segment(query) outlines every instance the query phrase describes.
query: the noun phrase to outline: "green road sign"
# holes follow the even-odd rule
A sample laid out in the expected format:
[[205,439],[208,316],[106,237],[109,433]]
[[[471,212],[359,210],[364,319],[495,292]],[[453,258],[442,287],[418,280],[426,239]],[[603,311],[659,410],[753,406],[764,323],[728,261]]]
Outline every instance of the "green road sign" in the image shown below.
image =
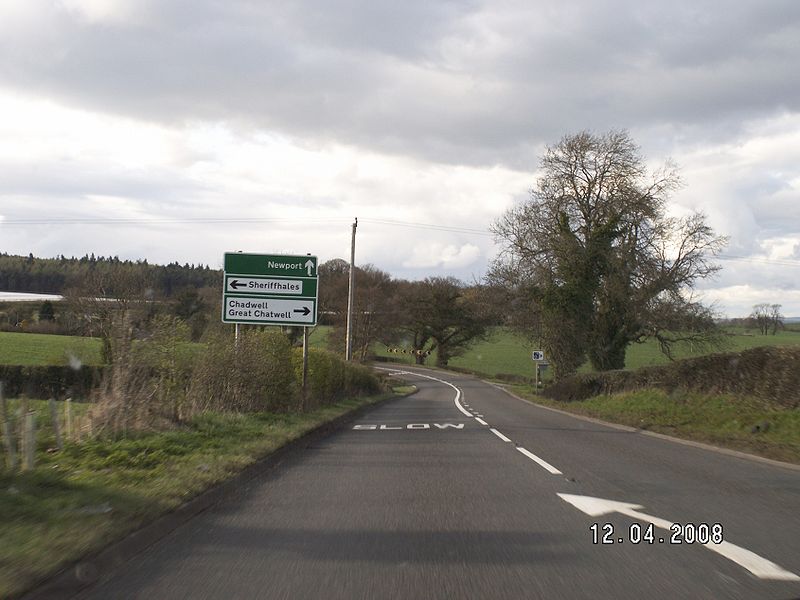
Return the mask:
[[317,322],[318,279],[317,268],[317,257],[305,255],[268,255],[233,253],[226,253],[224,258],[223,305],[222,322],[237,323],[312,326]]

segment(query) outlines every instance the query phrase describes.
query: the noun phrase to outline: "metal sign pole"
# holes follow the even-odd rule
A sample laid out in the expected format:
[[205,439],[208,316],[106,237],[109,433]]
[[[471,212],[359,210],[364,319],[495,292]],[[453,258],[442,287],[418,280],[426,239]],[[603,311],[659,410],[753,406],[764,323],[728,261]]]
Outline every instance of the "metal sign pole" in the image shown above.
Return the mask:
[[302,357],[302,399],[303,409],[305,407],[307,388],[308,355],[308,339],[309,335],[308,331],[309,327],[303,327],[303,334]]
[[545,358],[543,350],[532,350],[531,357],[534,363],[535,371],[535,385],[538,394],[539,384],[539,375],[540,367]]

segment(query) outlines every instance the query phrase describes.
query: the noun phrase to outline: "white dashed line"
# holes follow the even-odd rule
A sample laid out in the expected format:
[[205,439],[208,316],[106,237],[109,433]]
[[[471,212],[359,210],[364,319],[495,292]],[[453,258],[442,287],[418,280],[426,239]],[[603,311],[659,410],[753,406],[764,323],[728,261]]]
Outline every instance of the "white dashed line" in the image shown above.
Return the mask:
[[[484,425],[489,424],[475,416],[465,409],[459,401],[462,397],[462,392],[456,386],[449,382],[430,376],[408,371],[400,371],[395,374],[406,374],[413,375],[436,381],[450,387],[456,391],[454,402],[459,411],[467,417],[475,418],[479,422]],[[543,468],[552,474],[559,475],[564,474],[559,470],[523,447],[517,446],[516,449],[524,455],[538,464]],[[489,429],[504,442],[511,442],[511,440],[494,428]],[[384,368],[376,367],[379,369],[388,371],[393,370]]]
[[516,449],[523,454],[538,464],[546,470],[552,474],[559,475],[563,474],[562,472],[551,465],[542,459],[532,453],[526,449],[522,447],[517,447]]
[[490,431],[493,433],[503,441],[506,442],[511,442],[511,440],[497,430],[493,428],[490,428]]

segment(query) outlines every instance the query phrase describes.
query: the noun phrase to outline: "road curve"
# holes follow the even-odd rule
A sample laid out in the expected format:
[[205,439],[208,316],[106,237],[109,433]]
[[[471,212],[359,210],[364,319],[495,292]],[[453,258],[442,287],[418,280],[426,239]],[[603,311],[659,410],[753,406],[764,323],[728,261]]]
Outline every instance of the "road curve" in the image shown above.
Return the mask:
[[[471,377],[417,368],[391,369],[420,389],[415,395],[378,406],[321,441],[297,451],[265,475],[251,481],[232,496],[176,530],[84,592],[80,598],[574,598],[790,598],[800,596],[800,472],[671,442],[561,414],[515,399],[498,388]],[[675,543],[683,535],[703,535],[702,523],[722,526],[723,544]],[[653,540],[635,542],[637,531]]]

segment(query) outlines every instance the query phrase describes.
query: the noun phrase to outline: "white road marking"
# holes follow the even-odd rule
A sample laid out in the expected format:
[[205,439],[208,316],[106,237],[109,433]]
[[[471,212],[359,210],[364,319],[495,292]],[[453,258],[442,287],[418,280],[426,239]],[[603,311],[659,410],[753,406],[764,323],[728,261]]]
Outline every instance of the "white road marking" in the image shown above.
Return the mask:
[[490,428],[490,431],[493,433],[503,441],[506,442],[511,442],[511,440],[507,437],[497,430],[493,428]]
[[[459,411],[468,417],[478,419],[464,408],[459,401],[462,395],[460,390],[454,385],[441,379],[419,373],[406,371],[400,371],[395,374],[409,374],[425,378],[439,382],[449,386],[456,391],[456,395],[454,399],[455,404]],[[517,447],[516,449],[552,474],[561,475],[562,472],[545,461],[522,447]],[[509,442],[511,441],[498,431],[491,429],[496,435],[505,441]],[[381,370],[394,371],[391,369],[376,367]]]
[[562,472],[542,459],[532,453],[526,449],[522,447],[517,447],[516,449],[523,454],[538,464],[546,470],[552,474],[559,475],[563,474]]
[[[718,544],[711,542],[700,545],[731,560],[761,579],[792,581],[800,581],[799,576],[760,556],[750,551],[730,543],[724,541]],[[634,504],[591,497],[559,493],[558,496],[590,516],[595,517],[615,512],[628,516],[641,521],[648,522],[661,529],[670,530],[672,522],[639,512],[642,506]]]
[[376,367],[378,369],[389,371],[391,371],[398,375],[407,374],[433,380],[446,385],[456,391],[456,395],[454,399],[454,402],[459,411],[466,416],[471,418],[474,416],[462,406],[459,401],[463,393],[456,386],[451,383],[438,378],[415,372],[403,371],[395,371],[391,369]]
[[475,416],[475,420],[482,424],[483,425],[488,426],[488,423],[480,418],[476,417]]

